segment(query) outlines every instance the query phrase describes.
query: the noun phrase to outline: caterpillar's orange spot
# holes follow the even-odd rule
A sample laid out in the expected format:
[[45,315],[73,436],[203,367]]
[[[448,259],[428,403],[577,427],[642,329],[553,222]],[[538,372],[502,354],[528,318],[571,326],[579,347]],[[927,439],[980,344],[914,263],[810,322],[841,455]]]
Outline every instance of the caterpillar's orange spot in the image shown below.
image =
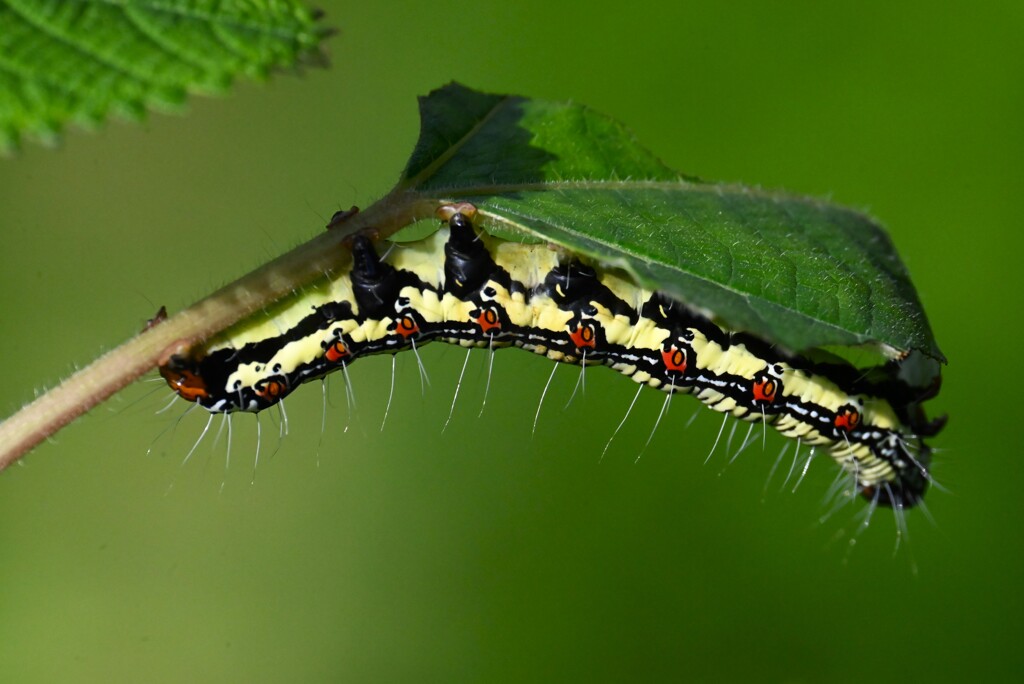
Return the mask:
[[193,372],[186,370],[175,370],[167,366],[161,366],[159,370],[162,377],[167,381],[169,386],[180,396],[187,401],[194,402],[199,399],[208,397],[208,391],[204,380]]
[[483,333],[487,333],[492,330],[501,328],[500,321],[497,313],[492,307],[484,310],[477,318],[476,321],[480,326]]
[[848,406],[844,406],[837,415],[834,420],[835,427],[843,430],[849,432],[856,428],[860,422],[860,414],[855,408]]
[[752,388],[753,397],[755,401],[774,402],[777,390],[777,386],[774,380],[770,379],[763,380],[754,382]]
[[687,365],[687,356],[684,351],[673,345],[668,349],[662,349],[662,355],[663,363],[668,370],[682,373],[686,371]]
[[419,326],[411,316],[406,315],[398,319],[395,324],[395,328],[396,332],[406,338],[411,336],[420,332]]
[[325,356],[331,363],[336,363],[349,356],[349,351],[344,342],[340,340],[336,340],[326,349]]
[[266,400],[271,401],[277,400],[285,394],[286,388],[283,382],[271,379],[264,382],[256,386],[255,390],[257,395]]
[[570,333],[570,338],[577,348],[581,349],[585,347],[596,348],[596,337],[593,326],[589,324],[585,326],[579,324],[576,329]]

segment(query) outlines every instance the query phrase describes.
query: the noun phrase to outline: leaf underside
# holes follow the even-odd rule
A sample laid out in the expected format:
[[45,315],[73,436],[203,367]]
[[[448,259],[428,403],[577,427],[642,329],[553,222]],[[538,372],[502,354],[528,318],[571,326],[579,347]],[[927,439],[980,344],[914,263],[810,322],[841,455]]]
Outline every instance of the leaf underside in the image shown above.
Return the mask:
[[15,148],[24,136],[52,143],[68,121],[95,128],[111,113],[138,120],[148,108],[171,109],[179,107],[189,92],[215,93],[225,90],[237,75],[263,79],[272,69],[319,61],[318,45],[328,32],[317,26],[315,16],[296,0],[251,0],[247,2],[224,2],[216,0],[0,0],[0,150]]
[[645,287],[661,290],[690,305],[709,312],[730,329],[747,331],[797,352],[837,346],[870,345],[888,355],[916,351],[938,361],[944,361],[907,272],[885,231],[867,215],[820,200],[739,186],[703,182],[670,169],[637,142],[621,124],[583,106],[480,93],[452,83],[420,100],[422,133],[397,188],[446,201],[470,201],[482,212],[484,228],[503,237],[548,242],[626,271]]

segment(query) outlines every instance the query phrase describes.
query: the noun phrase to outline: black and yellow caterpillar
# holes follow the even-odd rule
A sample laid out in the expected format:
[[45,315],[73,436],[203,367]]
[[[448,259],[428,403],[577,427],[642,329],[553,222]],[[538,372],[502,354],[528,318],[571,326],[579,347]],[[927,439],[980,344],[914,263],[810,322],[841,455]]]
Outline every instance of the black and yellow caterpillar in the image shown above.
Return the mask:
[[301,294],[266,316],[242,322],[184,354],[173,355],[159,370],[178,395],[213,412],[259,411],[275,404],[301,384],[323,376],[365,355],[396,352],[437,340],[467,347],[519,346],[562,363],[606,364],[637,381],[668,392],[692,393],[709,407],[750,422],[763,421],[787,436],[824,449],[854,478],[861,493],[884,505],[913,506],[928,486],[930,457],[916,397],[895,382],[869,382],[854,366],[816,363],[785,352],[752,335],[725,331],[705,315],[660,293],[638,287],[627,274],[542,245],[507,241],[475,230],[471,204],[448,210],[447,226],[418,241],[391,247],[383,257],[368,236],[354,237],[350,264],[320,287]]

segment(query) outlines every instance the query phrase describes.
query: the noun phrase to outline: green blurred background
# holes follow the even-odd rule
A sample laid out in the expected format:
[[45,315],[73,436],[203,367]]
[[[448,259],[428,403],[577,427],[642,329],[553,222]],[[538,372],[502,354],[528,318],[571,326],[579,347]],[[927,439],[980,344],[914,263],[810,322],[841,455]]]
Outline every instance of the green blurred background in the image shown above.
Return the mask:
[[72,132],[57,151],[28,146],[18,158],[0,160],[2,414],[135,332],[162,303],[173,311],[317,233],[335,209],[371,203],[395,181],[417,136],[416,97],[454,78],[478,89],[584,102],[621,120],[670,165],[705,178],[787,188],[867,209],[886,223],[913,276],[950,364],[932,412],[951,414],[934,472],[951,491],[928,496],[936,524],[912,511],[909,540],[893,556],[894,521],[882,511],[851,553],[847,541],[861,503],[818,523],[834,467],[820,459],[795,494],[764,485],[781,438],[727,466],[721,452],[702,465],[720,423],[706,410],[686,429],[697,402],[678,400],[644,456],[635,464],[662,397],[647,391],[601,464],[597,457],[633,395],[631,382],[601,368],[587,375],[587,395],[564,410],[576,371],[558,373],[534,438],[529,428],[550,364],[518,351],[497,354],[491,398],[480,418],[485,355],[472,359],[452,423],[442,432],[463,354],[438,344],[423,351],[432,384],[422,398],[412,355],[399,356],[396,397],[382,432],[391,361],[364,359],[350,373],[359,404],[349,431],[340,377],[321,433],[321,392],[313,385],[288,399],[291,433],[279,446],[274,418],[264,417],[264,452],[252,485],[255,419],[236,419],[230,469],[210,439],[181,467],[206,418],[180,404],[158,416],[170,393],[142,383],[66,430],[0,477],[0,677],[1,681],[629,681],[633,680],[894,681],[1010,680],[1020,677],[1022,522],[1016,347],[1021,331],[1020,205],[1024,151],[1024,4],[1003,3],[686,3],[677,8],[622,8],[622,3],[474,2],[319,3],[340,33],[328,42],[333,68],[239,86],[225,99],[193,99],[185,117],[154,115],[142,126],[113,123],[97,133]]

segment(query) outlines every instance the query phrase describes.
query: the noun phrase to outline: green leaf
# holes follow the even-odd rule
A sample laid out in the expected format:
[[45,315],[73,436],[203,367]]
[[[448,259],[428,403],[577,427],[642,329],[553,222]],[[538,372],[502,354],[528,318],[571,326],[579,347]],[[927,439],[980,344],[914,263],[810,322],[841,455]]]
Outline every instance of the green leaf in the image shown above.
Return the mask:
[[914,350],[944,361],[906,270],[883,228],[862,213],[815,199],[733,185],[706,183],[674,172],[652,155],[620,124],[581,105],[484,94],[453,83],[421,100],[422,133],[398,188],[451,201],[470,201],[481,211],[486,229],[502,236],[546,241],[626,271],[647,288],[663,290],[689,305],[711,312],[727,328],[749,331],[799,353],[828,346],[873,345],[891,358]]
[[318,45],[327,32],[316,25],[314,15],[295,0],[251,0],[242,3],[207,0],[0,0],[0,149],[15,147],[25,134],[46,142],[54,140],[68,120],[91,127],[100,124],[112,112],[139,119],[147,109],[179,107],[188,92],[223,92],[238,74],[263,79],[269,70],[318,59]]
[[421,134],[400,184],[414,187],[421,192],[480,185],[521,185],[566,180],[604,180],[617,179],[676,180],[682,177],[644,148],[626,128],[616,121],[585,106],[526,99],[522,97],[482,94],[455,83],[420,99]]

